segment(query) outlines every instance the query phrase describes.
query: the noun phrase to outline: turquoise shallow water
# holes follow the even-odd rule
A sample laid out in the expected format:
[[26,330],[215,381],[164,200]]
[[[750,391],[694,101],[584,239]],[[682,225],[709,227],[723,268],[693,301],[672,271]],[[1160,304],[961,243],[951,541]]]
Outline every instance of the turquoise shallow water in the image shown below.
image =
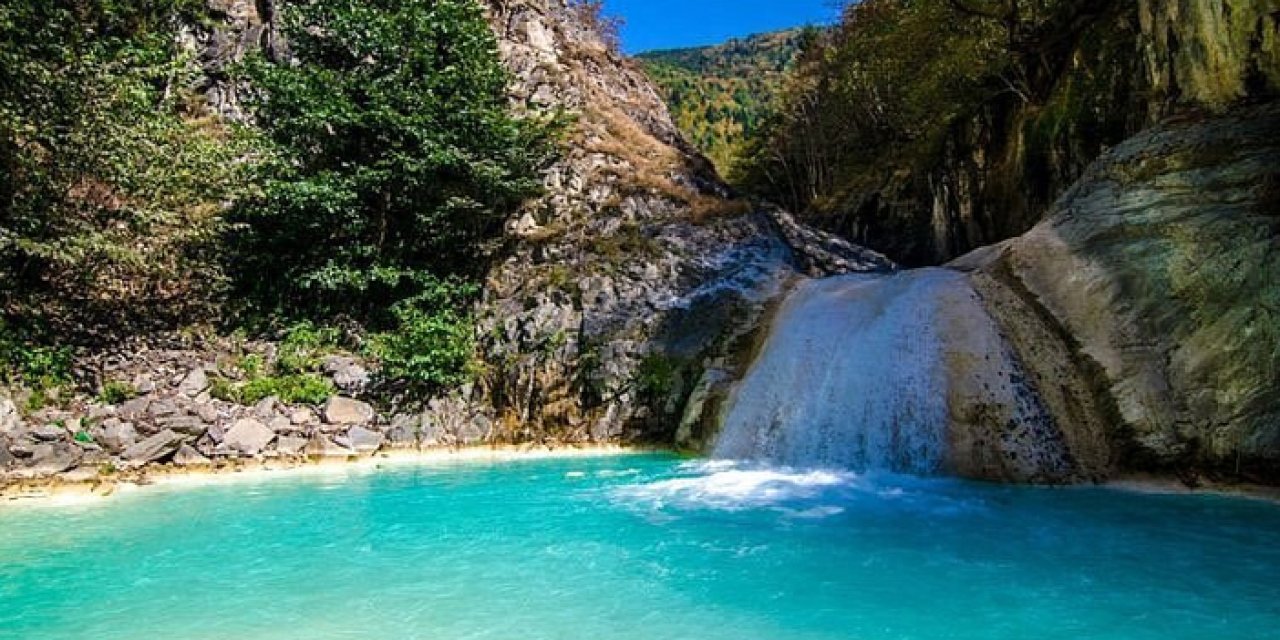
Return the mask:
[[401,468],[321,477],[278,478],[193,489],[159,488],[91,506],[0,508],[0,638],[284,638],[775,639],[1280,638],[1280,507],[1268,503],[1211,496],[1145,495],[1098,488],[1053,489],[1002,487],[953,481],[737,467],[724,463],[683,462],[664,455]]

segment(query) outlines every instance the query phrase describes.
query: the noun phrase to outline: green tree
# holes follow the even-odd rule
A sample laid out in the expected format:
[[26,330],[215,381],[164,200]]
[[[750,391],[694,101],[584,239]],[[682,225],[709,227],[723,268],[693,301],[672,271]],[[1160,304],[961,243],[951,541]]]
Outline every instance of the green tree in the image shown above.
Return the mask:
[[[413,331],[408,324],[465,323],[465,306],[510,213],[541,189],[540,170],[553,156],[555,126],[545,118],[514,116],[506,92],[509,77],[498,59],[497,46],[479,3],[474,0],[293,0],[278,6],[292,59],[279,64],[260,56],[246,64],[247,79],[255,90],[252,109],[270,144],[262,167],[262,192],[237,209],[234,256],[241,290],[260,313],[328,320],[346,316],[374,330]],[[458,357],[430,360],[447,363],[430,372],[407,376],[425,384],[455,382]],[[382,345],[420,346],[432,340],[377,340]],[[433,326],[430,336],[463,336],[467,331],[443,331]],[[456,340],[439,348],[457,353]],[[388,351],[387,359],[408,360]]]

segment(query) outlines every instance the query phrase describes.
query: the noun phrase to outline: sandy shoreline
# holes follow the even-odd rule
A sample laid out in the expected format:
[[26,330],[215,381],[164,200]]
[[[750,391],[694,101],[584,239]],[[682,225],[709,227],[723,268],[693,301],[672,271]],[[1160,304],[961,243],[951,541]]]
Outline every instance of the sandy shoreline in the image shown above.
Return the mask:
[[452,449],[394,450],[357,458],[330,458],[307,460],[234,460],[215,466],[187,467],[159,466],[81,481],[53,478],[21,480],[0,488],[0,509],[14,505],[60,506],[109,502],[109,498],[123,494],[163,487],[192,487],[315,476],[379,472],[388,468],[528,460],[621,456],[663,453],[667,450],[614,445],[552,446],[492,446]]
[[[668,449],[614,445],[548,446],[521,445],[468,447],[455,449],[393,450],[356,458],[328,458],[305,460],[229,460],[214,466],[190,467],[156,466],[80,481],[56,477],[22,480],[0,487],[0,509],[17,505],[56,506],[108,503],[112,497],[160,488],[185,488],[309,477],[375,473],[394,468],[549,459],[564,459],[670,453]],[[1096,486],[1130,492],[1175,495],[1218,495],[1280,503],[1280,487],[1206,482],[1198,487],[1190,487],[1174,477],[1134,474],[1117,477]]]

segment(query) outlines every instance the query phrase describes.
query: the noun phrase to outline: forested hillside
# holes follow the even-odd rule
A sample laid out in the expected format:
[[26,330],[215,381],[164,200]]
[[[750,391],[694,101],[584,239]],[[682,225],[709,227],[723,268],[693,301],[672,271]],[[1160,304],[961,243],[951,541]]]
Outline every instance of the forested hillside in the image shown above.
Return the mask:
[[803,218],[910,264],[933,264],[1026,231],[1101,152],[1169,113],[1199,109],[1220,110],[1238,102],[1274,94],[1277,86],[1277,4],[1269,0],[1227,4],[1157,0],[1114,2],[1098,0],[939,0],[924,2],[869,0],[847,7],[841,25],[809,48],[789,80],[777,113],[752,140],[745,180],[758,192],[802,213]]
[[715,163],[722,173],[732,178],[743,145],[748,138],[757,132],[789,68],[805,42],[817,39],[815,30],[793,29],[730,40],[720,45],[649,52],[637,56],[662,91],[682,132]]
[[[101,348],[140,333],[202,327],[272,337],[315,325],[345,327],[343,346],[380,360],[390,383],[433,389],[459,384],[471,376],[474,349],[469,307],[507,216],[527,198],[541,192],[540,171],[553,156],[555,127],[539,118],[512,114],[506,91],[511,77],[502,65],[483,5],[471,0],[342,3],[276,2],[270,25],[256,25],[262,36],[239,53],[217,27],[243,6],[202,0],[85,2],[7,1],[0,9],[0,280],[0,382],[31,389],[29,405],[36,410],[73,386],[71,360],[74,350]],[[279,372],[280,396],[308,385],[307,371],[285,366]],[[239,96],[221,105],[212,97]]]

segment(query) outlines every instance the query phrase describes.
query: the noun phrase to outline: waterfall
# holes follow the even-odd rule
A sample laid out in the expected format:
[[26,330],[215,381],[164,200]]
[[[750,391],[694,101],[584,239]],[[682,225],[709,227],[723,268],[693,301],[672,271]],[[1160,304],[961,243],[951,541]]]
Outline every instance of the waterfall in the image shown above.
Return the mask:
[[[1038,440],[1028,447],[1002,433],[987,436],[987,431],[1044,423],[1043,409],[1027,389],[1017,362],[963,274],[943,269],[925,269],[889,275],[853,275],[802,282],[786,301],[758,358],[734,392],[712,455],[719,458],[758,461],[797,467],[831,467],[927,474],[956,470],[954,451],[958,443],[968,448],[964,455],[989,464],[993,456],[981,452],[1019,446],[1027,464],[1054,466],[1053,446],[1044,447],[1040,433],[1031,433],[1025,440]],[[956,429],[969,415],[982,424]],[[1023,451],[1044,448],[1048,455]]]

